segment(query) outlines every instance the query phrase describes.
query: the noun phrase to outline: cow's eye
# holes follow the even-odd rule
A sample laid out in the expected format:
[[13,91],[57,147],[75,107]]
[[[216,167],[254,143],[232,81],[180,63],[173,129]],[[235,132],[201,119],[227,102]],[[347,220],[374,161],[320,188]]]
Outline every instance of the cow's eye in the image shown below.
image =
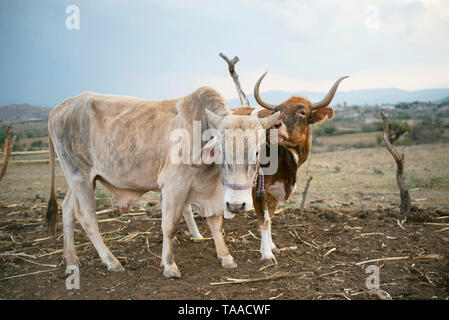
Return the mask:
[[299,114],[303,116],[305,116],[305,111],[299,111]]

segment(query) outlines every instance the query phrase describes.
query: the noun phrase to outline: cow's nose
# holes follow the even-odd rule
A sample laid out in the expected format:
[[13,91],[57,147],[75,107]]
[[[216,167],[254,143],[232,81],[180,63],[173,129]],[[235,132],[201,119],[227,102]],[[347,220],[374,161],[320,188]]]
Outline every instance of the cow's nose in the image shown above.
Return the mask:
[[246,203],[244,202],[242,203],[232,204],[228,202],[226,202],[226,204],[227,210],[234,213],[241,212],[245,211],[246,205]]

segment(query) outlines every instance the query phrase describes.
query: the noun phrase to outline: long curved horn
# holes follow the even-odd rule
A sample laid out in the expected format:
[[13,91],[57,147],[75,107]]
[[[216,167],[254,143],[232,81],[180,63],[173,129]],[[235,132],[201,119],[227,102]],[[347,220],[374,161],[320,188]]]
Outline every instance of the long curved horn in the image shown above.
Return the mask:
[[275,108],[275,105],[269,104],[263,101],[260,96],[259,94],[259,90],[260,84],[262,80],[265,76],[267,72],[265,72],[258,80],[255,86],[254,91],[254,96],[258,104],[263,107],[267,109],[272,110]]
[[344,76],[337,80],[331,88],[325,98],[319,102],[315,103],[313,103],[313,107],[312,110],[315,110],[324,107],[328,106],[331,102],[336,92],[339,85],[342,80],[349,77],[350,76]]

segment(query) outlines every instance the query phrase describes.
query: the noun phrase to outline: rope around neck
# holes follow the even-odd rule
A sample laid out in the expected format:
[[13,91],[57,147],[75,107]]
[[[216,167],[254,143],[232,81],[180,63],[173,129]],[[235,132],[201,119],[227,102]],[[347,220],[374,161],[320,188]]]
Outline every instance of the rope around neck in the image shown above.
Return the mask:
[[222,184],[231,189],[236,190],[244,190],[252,188],[256,186],[257,186],[257,188],[256,192],[257,196],[261,196],[265,194],[264,185],[264,176],[262,168],[258,165],[258,169],[252,184],[248,184],[244,185],[240,184],[234,184],[228,183],[222,176]]

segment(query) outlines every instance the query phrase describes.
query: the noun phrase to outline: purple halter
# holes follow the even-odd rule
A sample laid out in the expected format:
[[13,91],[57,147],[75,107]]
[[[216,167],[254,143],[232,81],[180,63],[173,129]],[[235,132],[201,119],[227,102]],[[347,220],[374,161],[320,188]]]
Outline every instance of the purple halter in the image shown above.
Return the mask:
[[257,186],[257,190],[256,192],[257,196],[261,196],[265,194],[264,185],[264,176],[262,168],[259,166],[253,182],[252,184],[240,185],[242,184],[234,184],[228,183],[223,177],[222,180],[222,184],[231,189],[236,190],[244,190],[252,188],[256,186]]

